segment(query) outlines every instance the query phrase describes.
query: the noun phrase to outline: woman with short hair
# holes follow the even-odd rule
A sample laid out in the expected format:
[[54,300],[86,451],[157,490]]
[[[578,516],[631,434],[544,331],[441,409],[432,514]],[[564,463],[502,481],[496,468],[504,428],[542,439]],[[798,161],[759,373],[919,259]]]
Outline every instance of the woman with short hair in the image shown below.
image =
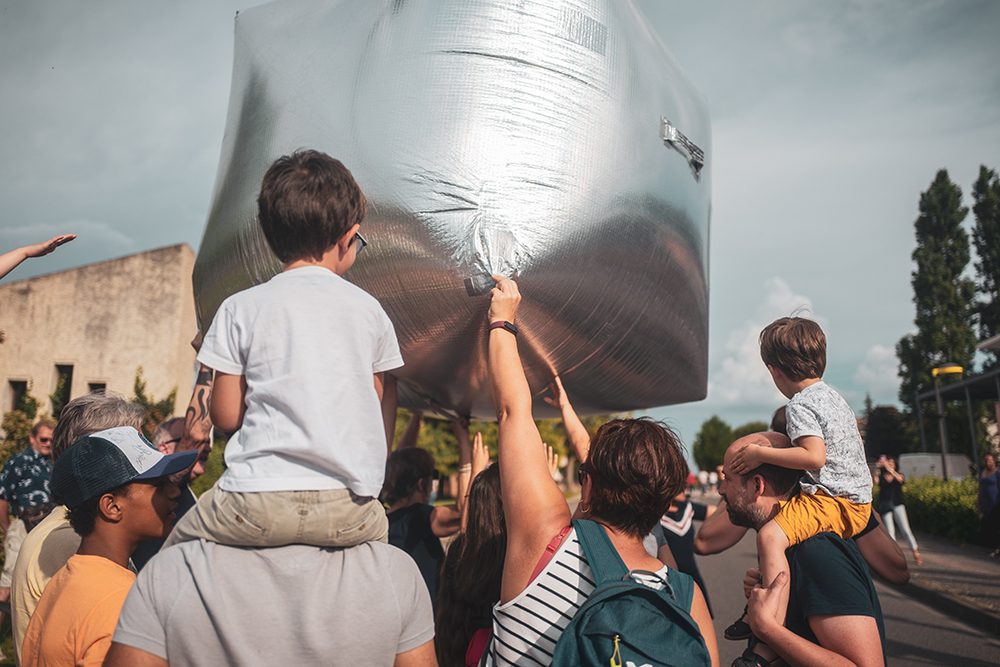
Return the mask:
[[[532,416],[532,395],[518,354],[516,314],[521,299],[516,283],[500,277],[491,299],[488,363],[499,427],[498,455],[502,496],[507,526],[507,543],[499,601],[493,613],[494,636],[487,658],[487,665],[550,665],[555,644],[574,615],[595,589],[595,577],[574,529],[568,504],[549,473],[538,431]],[[672,573],[644,548],[643,541],[686,482],[687,467],[677,436],[662,424],[645,418],[613,420],[602,426],[593,439],[588,458],[580,468],[583,491],[575,516],[597,522],[633,580],[661,591],[668,576],[683,589],[677,596],[695,622],[704,642],[701,650],[706,663],[719,664],[714,631],[703,595],[687,574]]]

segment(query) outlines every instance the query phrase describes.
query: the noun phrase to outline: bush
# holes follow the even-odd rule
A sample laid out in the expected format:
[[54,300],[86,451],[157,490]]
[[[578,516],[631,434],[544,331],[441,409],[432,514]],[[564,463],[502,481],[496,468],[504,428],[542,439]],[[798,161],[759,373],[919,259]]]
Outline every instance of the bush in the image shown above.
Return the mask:
[[970,478],[945,482],[937,478],[925,477],[912,480],[907,480],[903,487],[904,501],[910,521],[914,529],[950,538],[965,543],[978,542],[980,521],[977,511],[978,483],[976,479]]

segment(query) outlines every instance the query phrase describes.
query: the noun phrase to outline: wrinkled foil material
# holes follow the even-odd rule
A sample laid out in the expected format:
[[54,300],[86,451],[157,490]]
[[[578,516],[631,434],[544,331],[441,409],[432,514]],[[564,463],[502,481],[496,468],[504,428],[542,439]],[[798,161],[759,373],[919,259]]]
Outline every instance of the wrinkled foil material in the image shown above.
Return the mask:
[[[540,398],[557,371],[578,411],[585,414],[632,410],[702,399],[707,385],[710,131],[706,107],[636,7],[626,0],[344,0],[340,2],[290,1],[263,5],[237,15],[231,100],[214,197],[193,277],[200,324],[205,329],[224,297],[266,280],[280,270],[256,223],[256,198],[264,172],[275,158],[301,147],[316,148],[337,157],[350,168],[370,202],[363,230],[370,244],[346,277],[379,299],[395,325],[406,365],[400,372],[400,404],[489,418],[494,417],[486,368],[489,273],[515,276],[522,291],[519,344],[539,415],[554,415]],[[664,118],[706,153],[705,166],[699,172],[683,150],[662,140]]]

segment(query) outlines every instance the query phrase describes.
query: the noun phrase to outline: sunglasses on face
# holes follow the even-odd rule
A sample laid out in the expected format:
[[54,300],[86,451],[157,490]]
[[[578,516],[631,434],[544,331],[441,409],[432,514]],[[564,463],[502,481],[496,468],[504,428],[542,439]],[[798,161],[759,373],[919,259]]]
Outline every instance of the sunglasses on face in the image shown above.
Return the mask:
[[50,437],[42,437],[38,438],[39,443],[47,444],[52,442],[52,438]]
[[353,244],[356,241],[361,242],[357,250],[357,254],[360,254],[368,244],[365,238],[358,232],[352,241]]

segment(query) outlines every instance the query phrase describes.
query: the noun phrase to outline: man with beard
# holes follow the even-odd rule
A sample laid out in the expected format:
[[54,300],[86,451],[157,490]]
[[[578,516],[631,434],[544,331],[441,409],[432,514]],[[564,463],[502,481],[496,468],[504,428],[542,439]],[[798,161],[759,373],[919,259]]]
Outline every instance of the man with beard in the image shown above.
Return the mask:
[[[885,665],[883,619],[878,599],[866,564],[854,542],[830,533],[822,533],[786,550],[791,576],[780,575],[772,582],[758,582],[759,570],[749,569],[744,583],[748,596],[748,619],[756,640],[733,665],[765,665],[777,655],[789,664],[802,665]],[[777,514],[782,504],[798,492],[800,471],[764,464],[743,475],[734,474],[731,466],[734,455],[749,442],[762,445],[764,434],[754,434],[738,440],[726,450],[719,490],[733,524],[758,530]],[[788,610],[785,619],[777,618],[780,591],[790,586]]]

